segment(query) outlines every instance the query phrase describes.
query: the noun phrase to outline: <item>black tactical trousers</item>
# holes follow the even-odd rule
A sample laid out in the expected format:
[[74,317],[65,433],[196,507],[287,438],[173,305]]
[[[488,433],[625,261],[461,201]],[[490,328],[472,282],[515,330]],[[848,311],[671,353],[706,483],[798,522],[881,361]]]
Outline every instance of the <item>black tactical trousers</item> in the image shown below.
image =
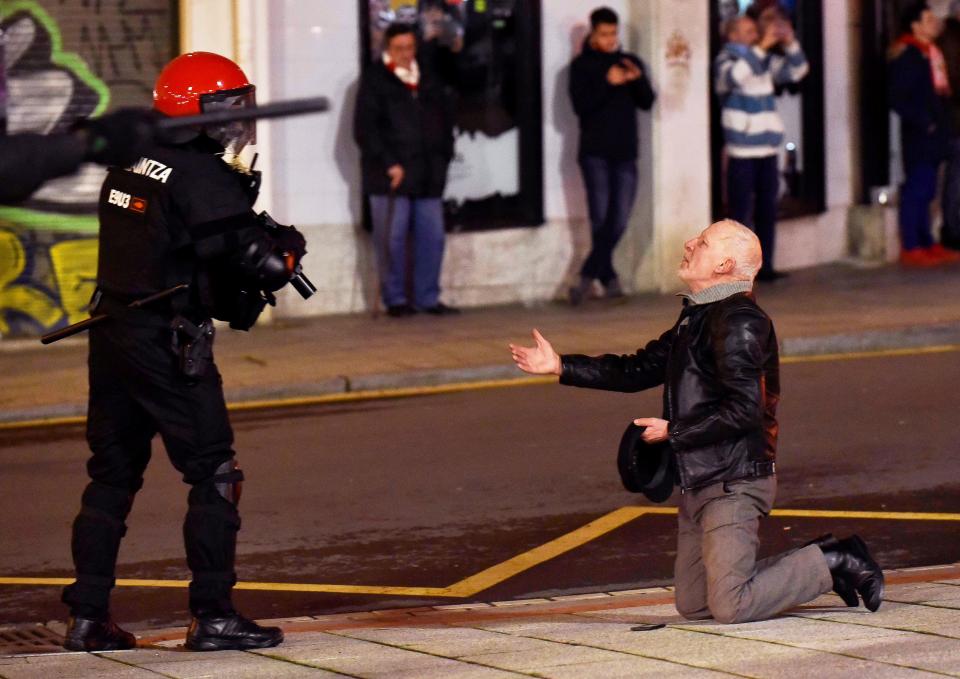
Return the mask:
[[234,570],[236,535],[241,523],[236,507],[218,491],[218,469],[233,459],[233,435],[228,419],[220,376],[211,359],[207,373],[193,381],[180,375],[177,357],[171,348],[171,331],[166,320],[158,317],[150,324],[137,325],[114,319],[91,329],[89,341],[89,397],[87,438],[92,454],[86,466],[91,480],[83,494],[81,509],[73,524],[72,549],[77,581],[64,589],[63,598],[75,616],[96,617],[107,614],[120,542],[126,531],[125,521],[151,456],[151,440],[159,432],[172,464],[191,487],[183,530],[188,565],[191,570],[190,606],[195,615],[231,611],[230,592],[236,581]]

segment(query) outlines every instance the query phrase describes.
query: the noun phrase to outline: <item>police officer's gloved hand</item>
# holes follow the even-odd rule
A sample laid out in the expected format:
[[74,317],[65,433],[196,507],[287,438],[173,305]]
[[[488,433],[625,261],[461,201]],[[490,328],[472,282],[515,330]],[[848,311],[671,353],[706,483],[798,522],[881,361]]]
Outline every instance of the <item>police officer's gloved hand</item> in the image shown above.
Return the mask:
[[298,262],[306,253],[306,242],[303,236],[293,226],[278,226],[271,235],[276,245],[281,251],[293,254]]
[[154,140],[157,115],[148,109],[127,108],[118,110],[98,118],[79,121],[74,127],[75,133],[85,138],[87,151],[84,159],[104,165],[125,167],[132,164],[139,159]]

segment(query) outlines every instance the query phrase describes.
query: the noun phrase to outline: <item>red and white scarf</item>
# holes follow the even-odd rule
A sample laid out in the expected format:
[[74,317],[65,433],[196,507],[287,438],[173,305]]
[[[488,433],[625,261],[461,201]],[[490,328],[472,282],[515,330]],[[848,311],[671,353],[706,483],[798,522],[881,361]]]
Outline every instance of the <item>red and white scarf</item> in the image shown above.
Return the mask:
[[941,51],[935,44],[923,41],[910,34],[904,34],[898,40],[899,44],[915,46],[930,61],[932,79],[936,93],[941,96],[950,96],[951,90],[945,60]]
[[388,54],[384,52],[382,58],[385,65],[408,89],[415,93],[417,92],[419,86],[420,76],[420,70],[417,61],[413,60],[409,68],[405,68],[398,65],[391,60]]

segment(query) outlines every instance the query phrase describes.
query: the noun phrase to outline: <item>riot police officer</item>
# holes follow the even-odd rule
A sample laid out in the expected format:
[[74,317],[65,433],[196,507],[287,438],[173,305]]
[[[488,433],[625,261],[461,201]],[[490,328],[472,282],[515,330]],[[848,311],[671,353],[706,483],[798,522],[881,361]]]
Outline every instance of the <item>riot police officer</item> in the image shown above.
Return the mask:
[[[64,589],[63,599],[72,612],[64,646],[87,651],[132,648],[136,639],[111,621],[108,598],[114,584],[115,564],[127,517],[150,456],[150,440],[159,433],[171,461],[190,488],[183,528],[187,562],[192,574],[188,598],[193,619],[185,643],[190,650],[248,649],[275,646],[284,639],[280,628],[263,627],[237,613],[231,602],[242,473],[234,458],[232,432],[212,351],[214,331],[211,317],[229,320],[233,328],[248,329],[276,289],[288,282],[305,250],[305,240],[291,227],[267,226],[252,210],[258,186],[257,173],[238,171],[221,158],[255,141],[255,123],[248,121],[194,129],[169,142],[153,146],[129,168],[111,168],[102,188],[99,207],[100,231],[96,308],[113,319],[91,329],[89,347],[90,384],[87,437],[92,454],[87,464],[90,480],[73,526],[72,547],[77,580]],[[198,52],[176,57],[159,75],[154,92],[154,109],[166,116],[186,116],[212,110],[253,105],[255,88],[236,64],[220,55]],[[185,283],[188,291],[133,310],[128,303]]]

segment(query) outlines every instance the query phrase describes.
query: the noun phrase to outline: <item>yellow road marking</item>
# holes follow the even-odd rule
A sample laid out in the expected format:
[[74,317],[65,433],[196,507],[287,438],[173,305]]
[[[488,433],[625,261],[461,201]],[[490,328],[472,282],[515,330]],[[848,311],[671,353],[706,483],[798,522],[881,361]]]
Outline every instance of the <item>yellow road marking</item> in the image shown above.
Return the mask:
[[[613,511],[585,525],[544,544],[459,581],[447,587],[418,587],[262,582],[237,582],[236,589],[256,591],[280,591],[306,593],[327,593],[399,596],[469,598],[536,566],[588,543],[644,515],[672,515],[677,513],[677,507],[626,506]],[[771,515],[777,517],[814,518],[832,518],[921,521],[960,521],[960,513],[784,509],[771,511]],[[64,586],[73,582],[73,578],[0,577],[0,585],[23,586]],[[186,580],[117,579],[116,584],[122,587],[147,587],[186,588],[190,582]]]
[[[258,582],[238,582],[234,589],[261,591],[322,592],[331,593],[409,596],[435,597],[444,596],[456,596],[447,593],[449,588],[413,587],[366,586],[326,584],[282,583]],[[0,577],[0,585],[35,586],[64,586],[72,583],[75,579],[69,578]],[[190,581],[186,580],[117,579],[116,585],[122,587],[183,588],[187,588]]]
[[643,515],[647,508],[641,507],[623,507],[607,514],[569,533],[458,582],[449,588],[459,596],[466,598],[511,578],[518,574],[555,557],[581,546]]
[[960,513],[895,512],[883,511],[856,511],[834,510],[793,510],[789,509],[775,510],[770,513],[774,516],[785,517],[814,518],[847,518],[928,521],[960,521]]
[[[556,376],[540,377],[523,377],[442,384],[438,385],[336,393],[311,396],[246,401],[228,404],[228,410],[232,412],[279,409],[389,399],[396,399],[525,386],[535,386],[556,383]],[[781,358],[781,364],[794,364],[855,360],[875,358],[937,354],[960,351],[960,345],[940,345],[936,346],[803,356],[789,356]],[[83,425],[86,420],[86,416],[67,416],[6,422],[0,422],[0,431],[22,430],[49,427]]]

